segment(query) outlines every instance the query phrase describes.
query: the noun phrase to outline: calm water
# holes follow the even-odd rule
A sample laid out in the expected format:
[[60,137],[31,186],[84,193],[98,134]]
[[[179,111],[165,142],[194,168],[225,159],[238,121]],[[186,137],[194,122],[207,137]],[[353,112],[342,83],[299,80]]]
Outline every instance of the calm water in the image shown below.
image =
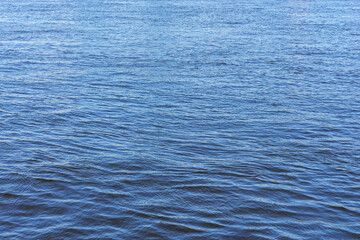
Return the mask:
[[86,0],[5,0],[0,7],[0,239],[356,239],[360,238],[360,0],[221,0],[217,1],[173,0]]

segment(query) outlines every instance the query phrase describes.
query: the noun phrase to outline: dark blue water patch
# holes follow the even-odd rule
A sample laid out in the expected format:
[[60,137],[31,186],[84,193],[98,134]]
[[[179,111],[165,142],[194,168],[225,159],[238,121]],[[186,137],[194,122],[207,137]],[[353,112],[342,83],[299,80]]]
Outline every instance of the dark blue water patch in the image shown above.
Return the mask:
[[0,133],[0,237],[6,239],[298,239],[359,239],[358,220],[360,216],[359,195],[360,170],[358,165],[360,140],[358,136],[360,115],[359,82],[359,25],[356,20],[360,7],[357,1],[242,1],[223,0],[219,2],[203,1],[78,1],[62,2],[51,0],[6,2],[0,6]]

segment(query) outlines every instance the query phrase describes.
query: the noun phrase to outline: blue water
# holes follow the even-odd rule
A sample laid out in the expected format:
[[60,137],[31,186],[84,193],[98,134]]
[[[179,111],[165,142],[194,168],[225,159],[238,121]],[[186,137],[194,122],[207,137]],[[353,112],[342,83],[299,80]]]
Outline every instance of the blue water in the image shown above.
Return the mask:
[[0,7],[0,239],[293,239],[360,239],[360,0],[223,0],[215,1],[171,0],[4,0]]

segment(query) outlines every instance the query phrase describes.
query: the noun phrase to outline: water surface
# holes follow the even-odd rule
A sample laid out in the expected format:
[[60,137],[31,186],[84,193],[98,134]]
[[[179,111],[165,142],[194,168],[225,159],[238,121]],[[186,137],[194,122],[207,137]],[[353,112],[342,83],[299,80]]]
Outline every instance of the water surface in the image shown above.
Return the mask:
[[359,135],[360,125],[360,2],[356,0],[224,0],[214,1],[176,0],[141,0],[137,1],[97,0],[82,1],[78,0],[7,0],[0,7],[0,239],[11,239],[360,239],[360,139]]

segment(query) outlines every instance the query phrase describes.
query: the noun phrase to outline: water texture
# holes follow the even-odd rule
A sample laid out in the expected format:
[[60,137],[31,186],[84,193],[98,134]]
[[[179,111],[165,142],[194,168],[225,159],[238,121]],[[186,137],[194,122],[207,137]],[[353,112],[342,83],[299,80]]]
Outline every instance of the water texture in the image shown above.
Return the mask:
[[0,5],[0,239],[298,239],[360,239],[360,0],[221,0],[217,1],[173,0],[86,0],[5,0]]

